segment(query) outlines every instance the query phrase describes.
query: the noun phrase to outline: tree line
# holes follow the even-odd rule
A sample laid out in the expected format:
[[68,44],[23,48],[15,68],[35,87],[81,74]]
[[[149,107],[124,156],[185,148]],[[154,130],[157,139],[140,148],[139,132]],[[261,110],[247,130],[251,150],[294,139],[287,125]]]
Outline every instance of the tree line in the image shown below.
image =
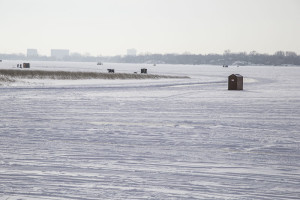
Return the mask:
[[230,50],[226,50],[223,54],[208,54],[204,55],[200,54],[142,54],[134,56],[91,56],[83,55],[76,53],[71,54],[67,56],[62,59],[57,59],[53,57],[44,56],[40,56],[28,57],[23,54],[0,54],[0,60],[29,60],[52,61],[62,61],[95,62],[105,62],[128,63],[138,63],[161,64],[183,64],[198,65],[202,64],[217,65],[272,65],[280,66],[285,65],[300,65],[300,55],[298,55],[294,52],[288,51],[278,51],[271,55],[269,54],[262,54],[255,51],[248,53],[244,52],[234,53],[230,52]]

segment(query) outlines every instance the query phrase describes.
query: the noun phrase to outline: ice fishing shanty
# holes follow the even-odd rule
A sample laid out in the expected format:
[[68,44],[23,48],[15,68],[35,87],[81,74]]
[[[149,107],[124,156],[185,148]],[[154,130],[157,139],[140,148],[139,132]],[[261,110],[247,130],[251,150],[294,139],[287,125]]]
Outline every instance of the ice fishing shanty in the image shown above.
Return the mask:
[[107,69],[108,73],[115,73],[115,70],[113,69]]
[[23,68],[30,68],[30,63],[23,63]]
[[141,71],[141,73],[147,74],[147,69],[146,68],[142,68]]
[[228,90],[243,90],[243,76],[239,74],[233,74],[229,76],[228,77]]

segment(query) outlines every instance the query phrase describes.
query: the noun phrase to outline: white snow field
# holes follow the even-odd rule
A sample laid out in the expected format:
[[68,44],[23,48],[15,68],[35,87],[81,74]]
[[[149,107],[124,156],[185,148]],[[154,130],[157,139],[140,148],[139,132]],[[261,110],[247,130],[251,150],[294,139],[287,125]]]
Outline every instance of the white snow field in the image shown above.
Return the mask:
[[[191,79],[110,80],[21,80],[0,86],[0,200],[54,200],[143,199],[178,199],[182,200],[205,199],[234,199],[238,200],[263,199],[300,199],[300,67],[246,66],[224,68],[219,66],[161,65],[154,66],[145,64],[106,64],[99,66],[93,63],[47,62],[31,62],[31,69],[93,71],[104,71],[108,68],[113,68],[117,71],[132,73],[146,67],[149,73],[165,75],[188,75]],[[227,91],[227,77],[233,73],[244,75],[244,91]],[[16,68],[17,61],[2,61],[0,68]]]

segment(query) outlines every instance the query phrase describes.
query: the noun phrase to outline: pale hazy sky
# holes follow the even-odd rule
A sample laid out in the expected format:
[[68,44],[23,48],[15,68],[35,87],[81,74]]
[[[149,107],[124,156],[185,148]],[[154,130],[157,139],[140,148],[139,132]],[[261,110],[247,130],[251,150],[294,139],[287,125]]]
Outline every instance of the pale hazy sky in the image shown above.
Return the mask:
[[253,50],[262,53],[273,53],[278,50],[293,51],[300,55],[300,0],[0,0],[0,53],[26,53],[27,48],[36,48],[40,54],[50,55],[50,49],[68,49],[72,52],[95,55],[125,55],[128,48],[135,48],[140,53],[181,53],[188,52],[197,54],[222,53],[228,48],[233,52],[249,52]]

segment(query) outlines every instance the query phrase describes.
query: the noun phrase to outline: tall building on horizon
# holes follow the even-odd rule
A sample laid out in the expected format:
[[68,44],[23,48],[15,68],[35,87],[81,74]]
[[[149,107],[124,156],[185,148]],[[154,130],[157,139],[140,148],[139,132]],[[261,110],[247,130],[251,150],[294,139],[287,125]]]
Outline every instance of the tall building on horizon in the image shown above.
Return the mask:
[[37,49],[27,49],[27,57],[37,57],[38,56],[38,52]]
[[136,56],[137,54],[137,50],[133,48],[131,49],[127,49],[127,55],[130,56]]
[[51,57],[58,59],[63,59],[65,57],[69,56],[69,50],[67,49],[51,49]]

